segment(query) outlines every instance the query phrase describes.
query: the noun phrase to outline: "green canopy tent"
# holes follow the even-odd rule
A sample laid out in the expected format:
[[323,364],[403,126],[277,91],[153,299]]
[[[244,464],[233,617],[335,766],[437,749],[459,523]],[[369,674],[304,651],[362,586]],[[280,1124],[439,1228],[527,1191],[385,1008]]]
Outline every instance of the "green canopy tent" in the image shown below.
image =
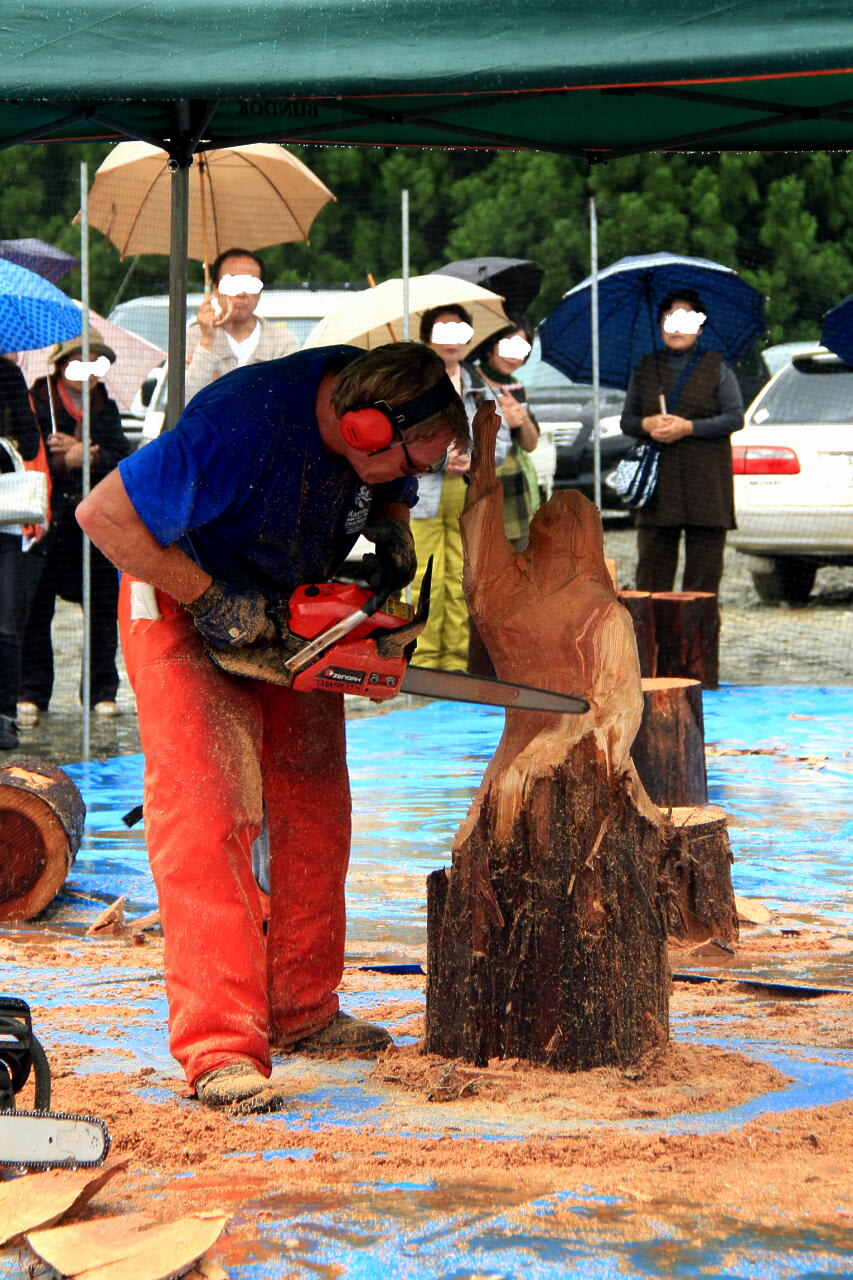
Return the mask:
[[[254,141],[540,149],[597,161],[650,150],[847,149],[853,145],[853,25],[849,0],[731,0],[724,6],[676,0],[504,0],[502,5],[429,0],[261,0],[242,10],[215,0],[35,0],[3,15],[3,57],[0,63],[0,147],[37,139],[76,140],[140,139],[167,147],[175,167],[173,230],[173,357],[183,348],[183,281],[176,277],[186,257],[186,169],[195,151]],[[172,358],[171,367],[182,378],[183,359]]]

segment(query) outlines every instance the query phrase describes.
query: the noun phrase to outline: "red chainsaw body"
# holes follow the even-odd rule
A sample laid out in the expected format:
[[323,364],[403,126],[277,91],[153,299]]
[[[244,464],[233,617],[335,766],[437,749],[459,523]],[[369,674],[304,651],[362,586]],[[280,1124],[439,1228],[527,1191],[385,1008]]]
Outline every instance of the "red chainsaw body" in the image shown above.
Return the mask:
[[[302,691],[330,691],[357,694],[378,702],[396,697],[408,663],[403,656],[383,657],[378,652],[375,634],[396,630],[411,623],[414,614],[410,606],[395,598],[389,598],[384,606],[294,677],[293,688]],[[356,585],[330,582],[298,587],[288,599],[288,626],[295,635],[311,640],[358,610],[371,598],[372,592]]]

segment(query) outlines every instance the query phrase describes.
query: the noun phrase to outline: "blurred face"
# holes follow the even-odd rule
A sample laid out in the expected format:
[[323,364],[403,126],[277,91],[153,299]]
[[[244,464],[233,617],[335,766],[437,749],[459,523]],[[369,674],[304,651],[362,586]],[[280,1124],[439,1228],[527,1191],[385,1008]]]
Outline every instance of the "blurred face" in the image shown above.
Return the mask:
[[505,376],[512,376],[526,361],[530,353],[531,347],[523,330],[518,329],[495,344],[492,348],[488,357],[488,364],[497,372]]
[[239,277],[251,277],[260,283],[261,277],[260,267],[252,258],[241,255],[233,255],[226,258],[221,265],[218,282],[212,290],[223,311],[229,311],[230,318],[237,321],[247,319],[254,313],[260,299],[260,291],[253,292],[243,289],[235,293],[231,291],[234,286],[240,284]]
[[369,484],[379,484],[406,477],[427,474],[441,466],[454,435],[450,429],[443,429],[431,437],[411,442],[404,439],[396,440],[385,449],[371,454],[355,449],[344,441],[340,451],[363,481]]
[[[82,362],[82,352],[76,352],[63,359],[57,366],[57,373],[70,388],[79,392],[83,389],[84,381],[83,377],[69,377],[69,369],[72,374],[81,372],[80,366]],[[88,379],[90,389],[94,388],[98,382],[97,376],[93,372]]]
[[695,345],[701,332],[701,327],[697,330],[690,318],[698,314],[687,300],[676,299],[660,321],[659,326],[662,339],[666,347],[675,351],[687,351]]
[[[470,335],[467,341],[458,341],[461,335],[457,327],[465,323],[454,311],[440,312],[436,317],[433,327],[433,333],[427,345],[441,357],[446,366],[456,367],[461,359],[463,354],[470,342]],[[456,338],[456,341],[447,341],[448,337]],[[442,329],[445,325],[453,327],[449,329]]]

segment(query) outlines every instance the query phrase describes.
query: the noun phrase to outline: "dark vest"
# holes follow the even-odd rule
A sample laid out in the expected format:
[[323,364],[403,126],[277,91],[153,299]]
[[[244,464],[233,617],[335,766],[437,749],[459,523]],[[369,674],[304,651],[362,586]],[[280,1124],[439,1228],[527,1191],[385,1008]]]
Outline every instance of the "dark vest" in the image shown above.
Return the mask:
[[[648,504],[637,511],[637,524],[642,525],[735,528],[730,437],[704,438],[688,436],[674,443],[661,445],[658,478],[654,493]],[[639,363],[636,373],[642,416],[649,416],[660,412],[659,396],[662,385],[668,411],[691,420],[713,417],[720,412],[719,391],[721,356],[713,351],[701,355],[681,391],[677,404],[671,402],[671,392],[676,379],[666,353],[646,355]]]

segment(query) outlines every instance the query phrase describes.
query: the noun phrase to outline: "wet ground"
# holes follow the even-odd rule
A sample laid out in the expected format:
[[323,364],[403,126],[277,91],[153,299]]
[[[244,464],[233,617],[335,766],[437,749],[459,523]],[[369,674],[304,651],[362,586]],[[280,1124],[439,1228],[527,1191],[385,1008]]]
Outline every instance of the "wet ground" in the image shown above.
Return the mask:
[[[722,623],[720,655],[720,681],[740,685],[797,685],[830,686],[853,684],[853,568],[826,568],[819,571],[810,602],[806,606],[767,605],[757,598],[742,555],[728,549],[721,593]],[[78,695],[81,643],[81,612],[79,607],[59,602],[54,626],[57,666],[57,685],[50,711],[36,729],[21,731],[21,752],[60,764],[82,758],[82,724]],[[140,750],[133,698],[123,673],[118,699],[122,714],[112,720],[91,719],[91,757],[97,760]],[[605,553],[616,560],[619,587],[633,587],[636,561],[635,532],[622,521],[608,518],[605,523]],[[374,708],[357,698],[347,699],[349,718],[375,713]],[[420,700],[400,697],[394,706],[418,705]]]

